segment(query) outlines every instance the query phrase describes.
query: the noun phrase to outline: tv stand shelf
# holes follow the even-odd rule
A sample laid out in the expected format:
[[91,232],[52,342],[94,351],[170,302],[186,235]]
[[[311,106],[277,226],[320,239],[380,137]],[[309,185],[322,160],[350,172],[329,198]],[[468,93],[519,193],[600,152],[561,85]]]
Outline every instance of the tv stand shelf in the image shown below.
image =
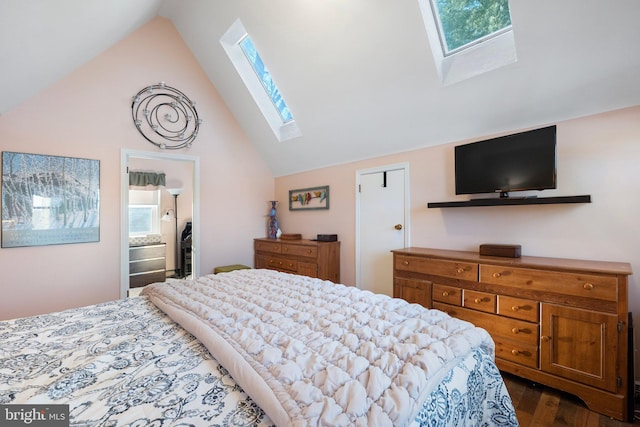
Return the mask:
[[591,195],[581,195],[579,196],[542,197],[518,197],[498,198],[474,199],[463,201],[439,202],[428,202],[428,208],[443,208],[462,207],[485,206],[523,205],[558,204],[587,203],[591,203]]

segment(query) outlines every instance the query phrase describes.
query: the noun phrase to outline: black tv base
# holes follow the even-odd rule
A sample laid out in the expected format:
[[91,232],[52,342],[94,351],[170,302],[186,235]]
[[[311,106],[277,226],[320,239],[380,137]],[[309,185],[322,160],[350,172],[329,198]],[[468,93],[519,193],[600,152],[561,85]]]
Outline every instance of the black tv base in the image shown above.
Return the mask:
[[461,201],[439,202],[428,202],[428,208],[442,208],[463,207],[486,206],[528,205],[557,204],[591,203],[591,195],[580,195],[577,196],[543,197],[514,197],[498,198],[476,199]]

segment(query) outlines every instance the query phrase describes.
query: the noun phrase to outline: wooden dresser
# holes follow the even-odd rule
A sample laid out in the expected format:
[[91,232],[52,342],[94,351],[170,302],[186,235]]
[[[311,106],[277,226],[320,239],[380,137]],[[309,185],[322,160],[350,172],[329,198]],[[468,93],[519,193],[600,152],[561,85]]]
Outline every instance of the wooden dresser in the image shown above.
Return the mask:
[[154,282],[162,282],[166,280],[166,243],[158,243],[149,245],[129,246],[129,288],[141,287]]
[[628,277],[632,272],[629,263],[589,261],[536,257],[506,258],[484,256],[471,252],[418,248],[394,250],[394,296],[431,308],[435,308],[471,322],[489,332],[496,343],[496,363],[501,370],[571,393],[579,397],[594,411],[622,420],[629,419],[629,405],[633,405],[633,395],[629,396],[628,385],[633,384],[628,335]]
[[340,242],[323,242],[307,240],[286,240],[262,238],[255,238],[254,243],[254,268],[266,268],[328,280],[336,283],[340,283]]

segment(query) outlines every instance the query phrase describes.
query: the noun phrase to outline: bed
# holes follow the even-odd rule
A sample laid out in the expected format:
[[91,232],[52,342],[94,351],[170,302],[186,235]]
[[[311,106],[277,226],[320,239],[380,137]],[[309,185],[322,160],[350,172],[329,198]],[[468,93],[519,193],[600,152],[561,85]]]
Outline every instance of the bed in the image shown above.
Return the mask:
[[431,310],[400,300],[317,279],[268,270],[241,270],[189,280],[170,280],[145,287],[141,296],[43,315],[0,322],[0,404],[69,404],[71,425],[120,426],[302,426],[306,425],[357,426],[518,426],[515,412],[500,373],[493,362],[494,344],[486,331],[436,310]]

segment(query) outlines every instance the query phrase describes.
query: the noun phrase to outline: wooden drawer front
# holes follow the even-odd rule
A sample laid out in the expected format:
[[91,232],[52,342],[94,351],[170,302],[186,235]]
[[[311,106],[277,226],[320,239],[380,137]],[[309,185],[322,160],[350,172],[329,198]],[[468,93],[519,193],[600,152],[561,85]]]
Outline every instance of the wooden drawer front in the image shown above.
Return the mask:
[[496,315],[459,307],[452,306],[445,304],[434,302],[433,307],[447,313],[453,317],[456,317],[470,322],[477,326],[487,330],[494,339],[498,337],[512,341],[516,341],[530,346],[532,345],[537,346],[539,339],[539,330],[537,324],[507,318]]
[[455,306],[434,301],[432,304],[433,308],[444,312],[448,314],[453,317],[462,318],[461,315],[463,308],[459,307],[460,306]]
[[478,276],[478,265],[473,263],[439,260],[403,255],[395,255],[394,269],[414,272],[460,279],[476,281]]
[[433,296],[432,294],[433,301],[437,301],[459,306],[463,305],[462,304],[462,289],[460,288],[437,284],[433,284]]
[[526,344],[520,341],[512,341],[504,339],[501,337],[495,337],[494,340],[496,346],[495,351],[496,358],[506,359],[507,360],[537,369],[539,366],[539,351],[538,346]]
[[132,274],[144,272],[148,272],[157,271],[161,270],[164,271],[166,266],[166,262],[165,258],[158,258],[154,259],[150,259],[141,261],[129,262],[129,273]]
[[286,244],[282,244],[282,254],[315,258],[317,258],[318,252],[316,246],[294,245]]
[[480,265],[480,282],[495,284],[523,289],[560,293],[570,295],[612,301],[617,301],[618,285],[617,278],[613,276],[568,273],[543,270],[524,269],[485,265]]
[[500,295],[497,296],[497,313],[501,315],[537,323],[539,320],[539,303],[536,301]]
[[257,251],[276,253],[281,253],[282,251],[282,245],[278,242],[255,241],[254,244],[255,244],[254,249]]
[[464,289],[463,292],[463,306],[471,309],[476,310],[482,311],[490,313],[495,313],[496,307],[496,296],[492,294]]
[[129,252],[129,261],[135,261],[144,259],[165,257],[166,250],[166,246],[164,245],[143,246],[135,247],[130,247]]
[[275,257],[267,257],[267,267],[272,269],[285,270],[293,272],[296,272],[298,268],[298,264],[297,261],[283,258]]

